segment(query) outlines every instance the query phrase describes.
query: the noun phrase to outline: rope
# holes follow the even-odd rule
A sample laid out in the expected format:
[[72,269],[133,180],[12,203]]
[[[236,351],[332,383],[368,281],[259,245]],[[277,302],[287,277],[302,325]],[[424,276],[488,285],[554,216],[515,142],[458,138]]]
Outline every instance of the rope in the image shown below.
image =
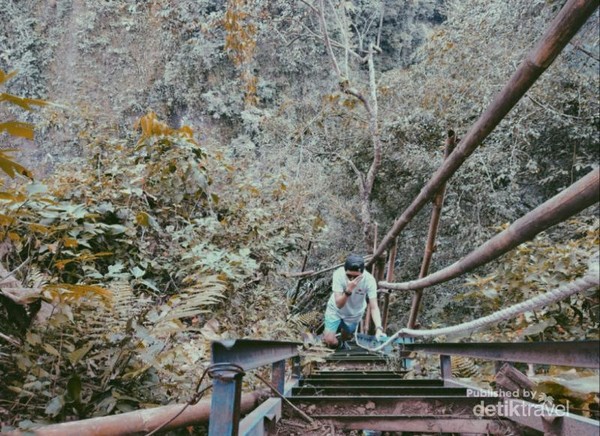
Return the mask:
[[381,350],[390,344],[398,337],[426,337],[446,335],[472,330],[491,324],[510,319],[522,313],[536,309],[562,300],[572,295],[586,290],[600,284],[599,268],[598,263],[598,256],[594,256],[590,261],[588,274],[583,277],[572,282],[561,286],[554,290],[538,296],[483,317],[453,326],[435,329],[428,329],[420,330],[405,328],[399,330],[385,342],[377,347],[370,348],[357,343],[362,348],[372,352],[376,352]]

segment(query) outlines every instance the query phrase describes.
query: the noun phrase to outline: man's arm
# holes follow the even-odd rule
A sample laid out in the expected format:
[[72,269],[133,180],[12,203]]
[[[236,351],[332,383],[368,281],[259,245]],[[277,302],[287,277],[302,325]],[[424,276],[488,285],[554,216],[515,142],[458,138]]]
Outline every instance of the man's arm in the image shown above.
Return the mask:
[[380,310],[378,306],[377,298],[370,298],[369,301],[369,308],[371,313],[371,317],[375,326],[378,330],[379,332],[383,333],[382,322],[381,317]]

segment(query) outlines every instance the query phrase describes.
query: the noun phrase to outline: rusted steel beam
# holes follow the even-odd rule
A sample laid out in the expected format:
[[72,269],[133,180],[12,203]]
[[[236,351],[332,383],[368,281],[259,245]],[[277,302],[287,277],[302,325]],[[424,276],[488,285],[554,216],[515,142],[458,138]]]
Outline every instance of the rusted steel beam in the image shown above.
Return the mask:
[[[112,416],[100,417],[39,427],[30,431],[37,435],[44,436],[63,436],[67,435],[88,436],[113,435],[115,436],[137,434],[146,434],[156,429],[175,416],[184,408],[185,404],[178,404],[134,411]],[[209,418],[211,400],[204,400],[186,408],[178,417],[161,429],[166,431],[178,428],[206,423]],[[261,390],[242,395],[240,407],[243,414],[252,410],[268,397],[268,391]]]
[[598,7],[598,0],[569,0],[549,26],[547,30],[538,43],[521,64],[491,104],[460,142],[459,146],[437,171],[433,175],[418,195],[396,221],[390,230],[382,240],[369,263],[373,263],[375,259],[381,256],[386,249],[414,217],[439,190],[442,185],[448,180],[518,102],[539,77],[550,65],[570,40]]
[[493,237],[459,261],[422,279],[401,283],[394,283],[380,282],[379,287],[396,290],[416,290],[442,283],[457,277],[491,261],[501,256],[521,244],[531,239],[536,235],[556,224],[565,220],[599,201],[600,191],[600,169],[596,169],[557,195],[514,222],[505,230]]
[[564,413],[561,409],[561,413],[552,413],[546,408],[539,404],[534,404],[517,399],[511,398],[503,398],[504,411],[511,412],[509,418],[516,423],[529,427],[544,433],[544,435],[578,436],[585,435],[596,435],[600,434],[600,422],[595,420],[570,413]]
[[378,386],[366,386],[323,386],[313,387],[309,386],[297,387],[292,389],[292,396],[301,395],[329,395],[333,396],[346,395],[388,396],[392,395],[399,396],[427,397],[442,396],[455,396],[466,395],[466,389],[462,388],[431,386],[399,387],[391,386],[386,387]]
[[[444,200],[446,183],[444,182],[439,189],[434,198],[428,233],[421,269],[419,274],[419,278],[423,278],[428,275],[430,263],[435,249],[435,242],[437,234]],[[413,298],[407,326],[411,329],[415,328],[422,298],[422,288],[413,294]],[[444,161],[446,161],[456,146],[456,136],[454,131],[449,130],[446,139],[444,155]]]
[[393,378],[373,378],[371,377],[358,379],[340,378],[316,378],[310,377],[300,381],[299,386],[303,387],[334,386],[367,386],[402,387],[443,387],[443,381],[438,379],[402,379],[397,377]]
[[237,340],[212,341],[211,345],[212,355],[212,363],[213,391],[209,424],[209,436],[234,436],[238,434],[241,411],[240,403],[241,399],[241,384],[244,370],[252,369],[271,364],[273,365],[273,381],[281,394],[285,385],[285,360],[299,356],[298,348],[301,343],[274,341],[250,340]]
[[588,368],[600,368],[600,341],[575,341],[571,342],[538,342],[516,343],[450,343],[428,344],[405,344],[405,349],[412,351],[421,351],[429,354],[452,355],[457,355],[501,361],[527,363],[555,365]]
[[299,355],[298,347],[303,344],[299,342],[269,341],[263,340],[255,340],[240,339],[234,340],[213,341],[211,345],[213,363],[229,363],[241,366],[244,370],[253,369],[291,358]]
[[353,415],[340,416],[334,415],[313,415],[313,419],[323,420],[333,425],[334,427],[349,430],[372,430],[398,432],[422,432],[430,434],[452,433],[469,434],[473,433],[478,434],[491,434],[493,428],[497,428],[499,419],[484,419],[476,417],[470,418],[465,417],[441,416],[436,417],[417,415],[410,416],[378,415],[359,416]]
[[381,415],[413,415],[417,414],[424,415],[434,414],[445,415],[450,414],[456,416],[472,416],[474,407],[482,403],[485,405],[498,403],[498,398],[488,397],[447,396],[429,397],[376,396],[371,397],[348,396],[296,396],[288,398],[292,403],[302,409],[306,409],[312,405],[317,406],[318,413],[333,413],[334,408],[336,414],[351,415],[361,415],[361,407]]
[[330,370],[317,370],[315,373],[311,374],[311,378],[320,377],[352,378],[357,377],[403,377],[407,371],[402,370],[400,371],[387,371],[365,370],[348,370],[344,371]]

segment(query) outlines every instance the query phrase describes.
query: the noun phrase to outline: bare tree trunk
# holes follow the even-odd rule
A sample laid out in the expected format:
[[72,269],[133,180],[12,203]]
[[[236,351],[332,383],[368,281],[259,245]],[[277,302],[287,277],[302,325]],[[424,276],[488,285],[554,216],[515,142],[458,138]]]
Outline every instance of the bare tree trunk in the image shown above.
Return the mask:
[[[357,176],[359,188],[360,210],[360,216],[364,241],[367,252],[371,252],[373,244],[373,222],[371,208],[371,196],[374,182],[382,161],[382,150],[379,131],[377,90],[373,57],[374,53],[379,50],[376,44],[370,45],[365,59],[369,69],[369,99],[356,89],[350,86],[348,69],[343,75],[333,51],[325,17],[324,1],[320,0],[318,15],[324,42],[333,67],[337,75],[342,92],[355,97],[361,102],[368,115],[369,132],[373,150],[373,159],[366,175],[359,170],[355,165],[351,164]],[[350,49],[346,45],[344,54],[347,58]],[[345,36],[345,29],[341,29],[341,33]],[[345,20],[338,20],[340,26]],[[346,69],[348,64],[346,59],[344,64]],[[344,37],[344,42],[348,42],[348,38]]]

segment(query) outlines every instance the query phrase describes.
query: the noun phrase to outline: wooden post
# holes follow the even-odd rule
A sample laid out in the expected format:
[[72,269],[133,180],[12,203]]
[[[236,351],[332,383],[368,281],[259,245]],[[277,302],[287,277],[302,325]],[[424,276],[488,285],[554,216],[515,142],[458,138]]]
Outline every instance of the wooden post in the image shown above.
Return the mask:
[[[427,239],[421,269],[419,275],[419,279],[427,276],[433,253],[435,250],[435,243],[444,200],[445,190],[445,183],[442,184],[434,199]],[[423,289],[419,289],[414,292],[408,324],[408,328],[414,329],[415,327],[422,297]],[[446,140],[444,155],[444,160],[448,159],[456,144],[455,131],[449,130]]]
[[[386,282],[393,282],[394,278],[394,269],[397,252],[398,238],[396,238],[393,245],[388,257],[388,266],[386,276]],[[390,296],[389,291],[383,295],[382,314],[382,326],[385,332],[387,328],[388,317],[389,313],[389,300]]]

